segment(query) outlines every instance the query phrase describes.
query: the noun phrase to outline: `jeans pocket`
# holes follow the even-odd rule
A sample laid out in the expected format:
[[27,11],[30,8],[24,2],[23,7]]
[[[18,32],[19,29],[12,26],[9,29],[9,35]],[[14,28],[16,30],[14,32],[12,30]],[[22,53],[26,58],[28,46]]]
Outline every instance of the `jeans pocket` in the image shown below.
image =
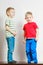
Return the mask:
[[38,42],[36,41],[38,40],[34,39],[35,42]]

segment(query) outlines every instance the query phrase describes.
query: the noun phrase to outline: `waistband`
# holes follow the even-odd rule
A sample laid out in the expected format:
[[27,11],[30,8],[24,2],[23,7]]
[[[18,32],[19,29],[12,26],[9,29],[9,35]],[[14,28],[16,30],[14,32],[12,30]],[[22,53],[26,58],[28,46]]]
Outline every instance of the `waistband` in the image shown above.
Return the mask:
[[34,40],[36,38],[26,38],[26,40]]

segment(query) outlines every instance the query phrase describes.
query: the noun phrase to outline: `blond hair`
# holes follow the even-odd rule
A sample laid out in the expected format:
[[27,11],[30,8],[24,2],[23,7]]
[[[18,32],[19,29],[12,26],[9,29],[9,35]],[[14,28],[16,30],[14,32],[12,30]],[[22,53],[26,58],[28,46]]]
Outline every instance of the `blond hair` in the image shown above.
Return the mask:
[[28,14],[31,15],[32,15],[32,12],[26,12],[25,17],[26,18]]
[[14,11],[14,8],[13,7],[9,7],[6,9],[6,13],[8,17],[9,16],[7,12],[9,12],[12,8]]

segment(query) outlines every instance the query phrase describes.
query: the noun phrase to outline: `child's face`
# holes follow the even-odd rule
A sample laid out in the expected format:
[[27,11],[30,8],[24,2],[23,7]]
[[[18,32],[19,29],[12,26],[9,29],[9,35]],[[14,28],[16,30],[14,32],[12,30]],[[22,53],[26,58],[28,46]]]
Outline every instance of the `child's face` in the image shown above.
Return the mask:
[[27,22],[32,22],[33,16],[31,14],[27,14],[26,18],[25,18]]
[[15,10],[14,9],[10,9],[8,13],[9,15],[9,17],[13,18],[15,15]]

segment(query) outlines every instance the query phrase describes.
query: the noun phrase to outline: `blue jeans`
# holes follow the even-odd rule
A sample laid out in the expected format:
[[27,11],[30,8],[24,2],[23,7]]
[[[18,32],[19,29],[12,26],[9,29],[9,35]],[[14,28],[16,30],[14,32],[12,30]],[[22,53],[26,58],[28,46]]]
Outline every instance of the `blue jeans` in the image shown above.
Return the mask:
[[14,49],[15,43],[14,45],[15,39],[14,37],[7,37],[6,40],[7,40],[8,50],[8,62],[12,62],[13,60],[13,56],[12,58]]
[[28,61],[28,63],[31,63],[31,61],[34,61],[34,63],[37,63],[37,58],[36,47],[37,41],[34,39],[26,39],[26,53]]

